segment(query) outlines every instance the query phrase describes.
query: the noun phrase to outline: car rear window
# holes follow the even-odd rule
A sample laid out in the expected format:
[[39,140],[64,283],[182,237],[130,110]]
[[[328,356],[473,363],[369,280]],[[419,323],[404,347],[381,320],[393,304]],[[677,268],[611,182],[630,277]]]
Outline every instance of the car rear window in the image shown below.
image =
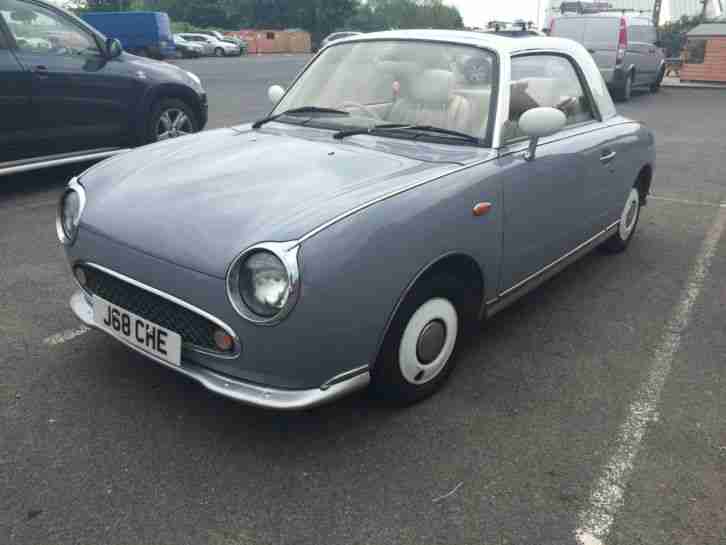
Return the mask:
[[583,42],[584,38],[585,19],[581,18],[559,18],[554,21],[554,26],[551,35],[557,37],[571,39],[581,43]]
[[585,37],[585,44],[587,47],[596,46],[607,46],[613,49],[617,47],[619,27],[619,19],[615,18],[604,18],[600,19],[594,18],[590,18],[587,22]]

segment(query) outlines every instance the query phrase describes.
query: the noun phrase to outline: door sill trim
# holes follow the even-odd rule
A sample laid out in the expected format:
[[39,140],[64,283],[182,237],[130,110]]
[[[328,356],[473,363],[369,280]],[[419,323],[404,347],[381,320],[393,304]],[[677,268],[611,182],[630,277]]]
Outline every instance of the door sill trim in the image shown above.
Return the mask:
[[74,153],[59,154],[30,159],[5,162],[0,162],[0,176],[15,174],[29,171],[75,163],[107,158],[130,150],[127,148],[99,148],[97,149]]
[[503,291],[495,298],[487,302],[482,310],[482,317],[488,318],[496,314],[546,281],[568,266],[594,249],[612,235],[618,227],[620,222],[616,221],[592,237],[543,268],[527,277],[513,286]]

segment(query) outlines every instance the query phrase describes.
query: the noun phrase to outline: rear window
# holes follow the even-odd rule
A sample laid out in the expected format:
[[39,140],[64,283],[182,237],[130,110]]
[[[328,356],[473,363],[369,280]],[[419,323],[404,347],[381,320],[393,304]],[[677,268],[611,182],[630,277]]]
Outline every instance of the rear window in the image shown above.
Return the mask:
[[586,46],[597,45],[606,45],[613,48],[617,47],[619,30],[619,20],[615,18],[600,19],[592,18],[588,20],[586,34],[586,38],[585,42]]
[[584,36],[585,19],[581,18],[559,18],[554,20],[551,36],[556,37],[571,39],[581,43],[583,42]]

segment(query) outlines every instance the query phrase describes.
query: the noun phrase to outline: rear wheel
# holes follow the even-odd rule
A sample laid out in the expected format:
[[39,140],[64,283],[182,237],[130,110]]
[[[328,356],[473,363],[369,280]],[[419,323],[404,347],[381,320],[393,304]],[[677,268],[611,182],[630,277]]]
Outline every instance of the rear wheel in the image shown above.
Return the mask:
[[422,281],[408,294],[397,311],[387,333],[377,361],[372,370],[371,390],[387,400],[399,404],[410,404],[430,396],[442,386],[453,369],[457,346],[461,343],[466,319],[464,294],[453,277],[442,275]]
[[665,69],[664,67],[659,70],[659,71],[655,81],[651,84],[650,89],[651,93],[655,93],[659,92],[665,73]]
[[633,77],[633,74],[631,70],[626,77],[622,87],[617,90],[615,94],[615,98],[619,101],[626,102],[630,100],[632,95]]
[[219,47],[216,47],[214,51],[215,56],[220,57],[226,56],[225,55],[225,53],[223,49]]
[[147,135],[147,142],[156,142],[179,137],[194,133],[199,130],[195,115],[191,108],[181,100],[168,98],[160,100],[154,105]]
[[640,212],[640,194],[637,187],[634,186],[629,193],[622,211],[620,220],[617,231],[602,245],[602,249],[608,252],[613,253],[623,252],[628,246],[635,232],[639,220]]

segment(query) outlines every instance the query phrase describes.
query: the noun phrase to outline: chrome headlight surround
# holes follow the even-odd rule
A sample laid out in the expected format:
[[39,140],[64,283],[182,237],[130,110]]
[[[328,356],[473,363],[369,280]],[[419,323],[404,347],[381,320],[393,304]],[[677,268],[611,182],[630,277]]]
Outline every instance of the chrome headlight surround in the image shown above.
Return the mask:
[[[294,307],[299,296],[300,280],[298,257],[299,247],[297,241],[280,243],[274,242],[257,244],[245,250],[234,259],[227,272],[226,279],[226,288],[228,299],[237,313],[247,320],[257,325],[271,326],[277,324],[287,317]],[[268,252],[278,259],[286,269],[287,275],[287,296],[285,304],[279,312],[272,316],[262,316],[251,310],[242,297],[239,284],[240,276],[240,267],[251,255],[259,252]]]
[[[76,176],[70,180],[66,189],[60,197],[56,218],[56,227],[58,238],[63,245],[72,245],[75,241],[77,236],[79,224],[86,205],[86,196],[85,189],[78,182]],[[75,193],[79,199],[79,203],[77,215],[73,222],[73,232],[67,233],[64,227],[64,221],[66,212],[65,207],[66,197],[71,193]]]

